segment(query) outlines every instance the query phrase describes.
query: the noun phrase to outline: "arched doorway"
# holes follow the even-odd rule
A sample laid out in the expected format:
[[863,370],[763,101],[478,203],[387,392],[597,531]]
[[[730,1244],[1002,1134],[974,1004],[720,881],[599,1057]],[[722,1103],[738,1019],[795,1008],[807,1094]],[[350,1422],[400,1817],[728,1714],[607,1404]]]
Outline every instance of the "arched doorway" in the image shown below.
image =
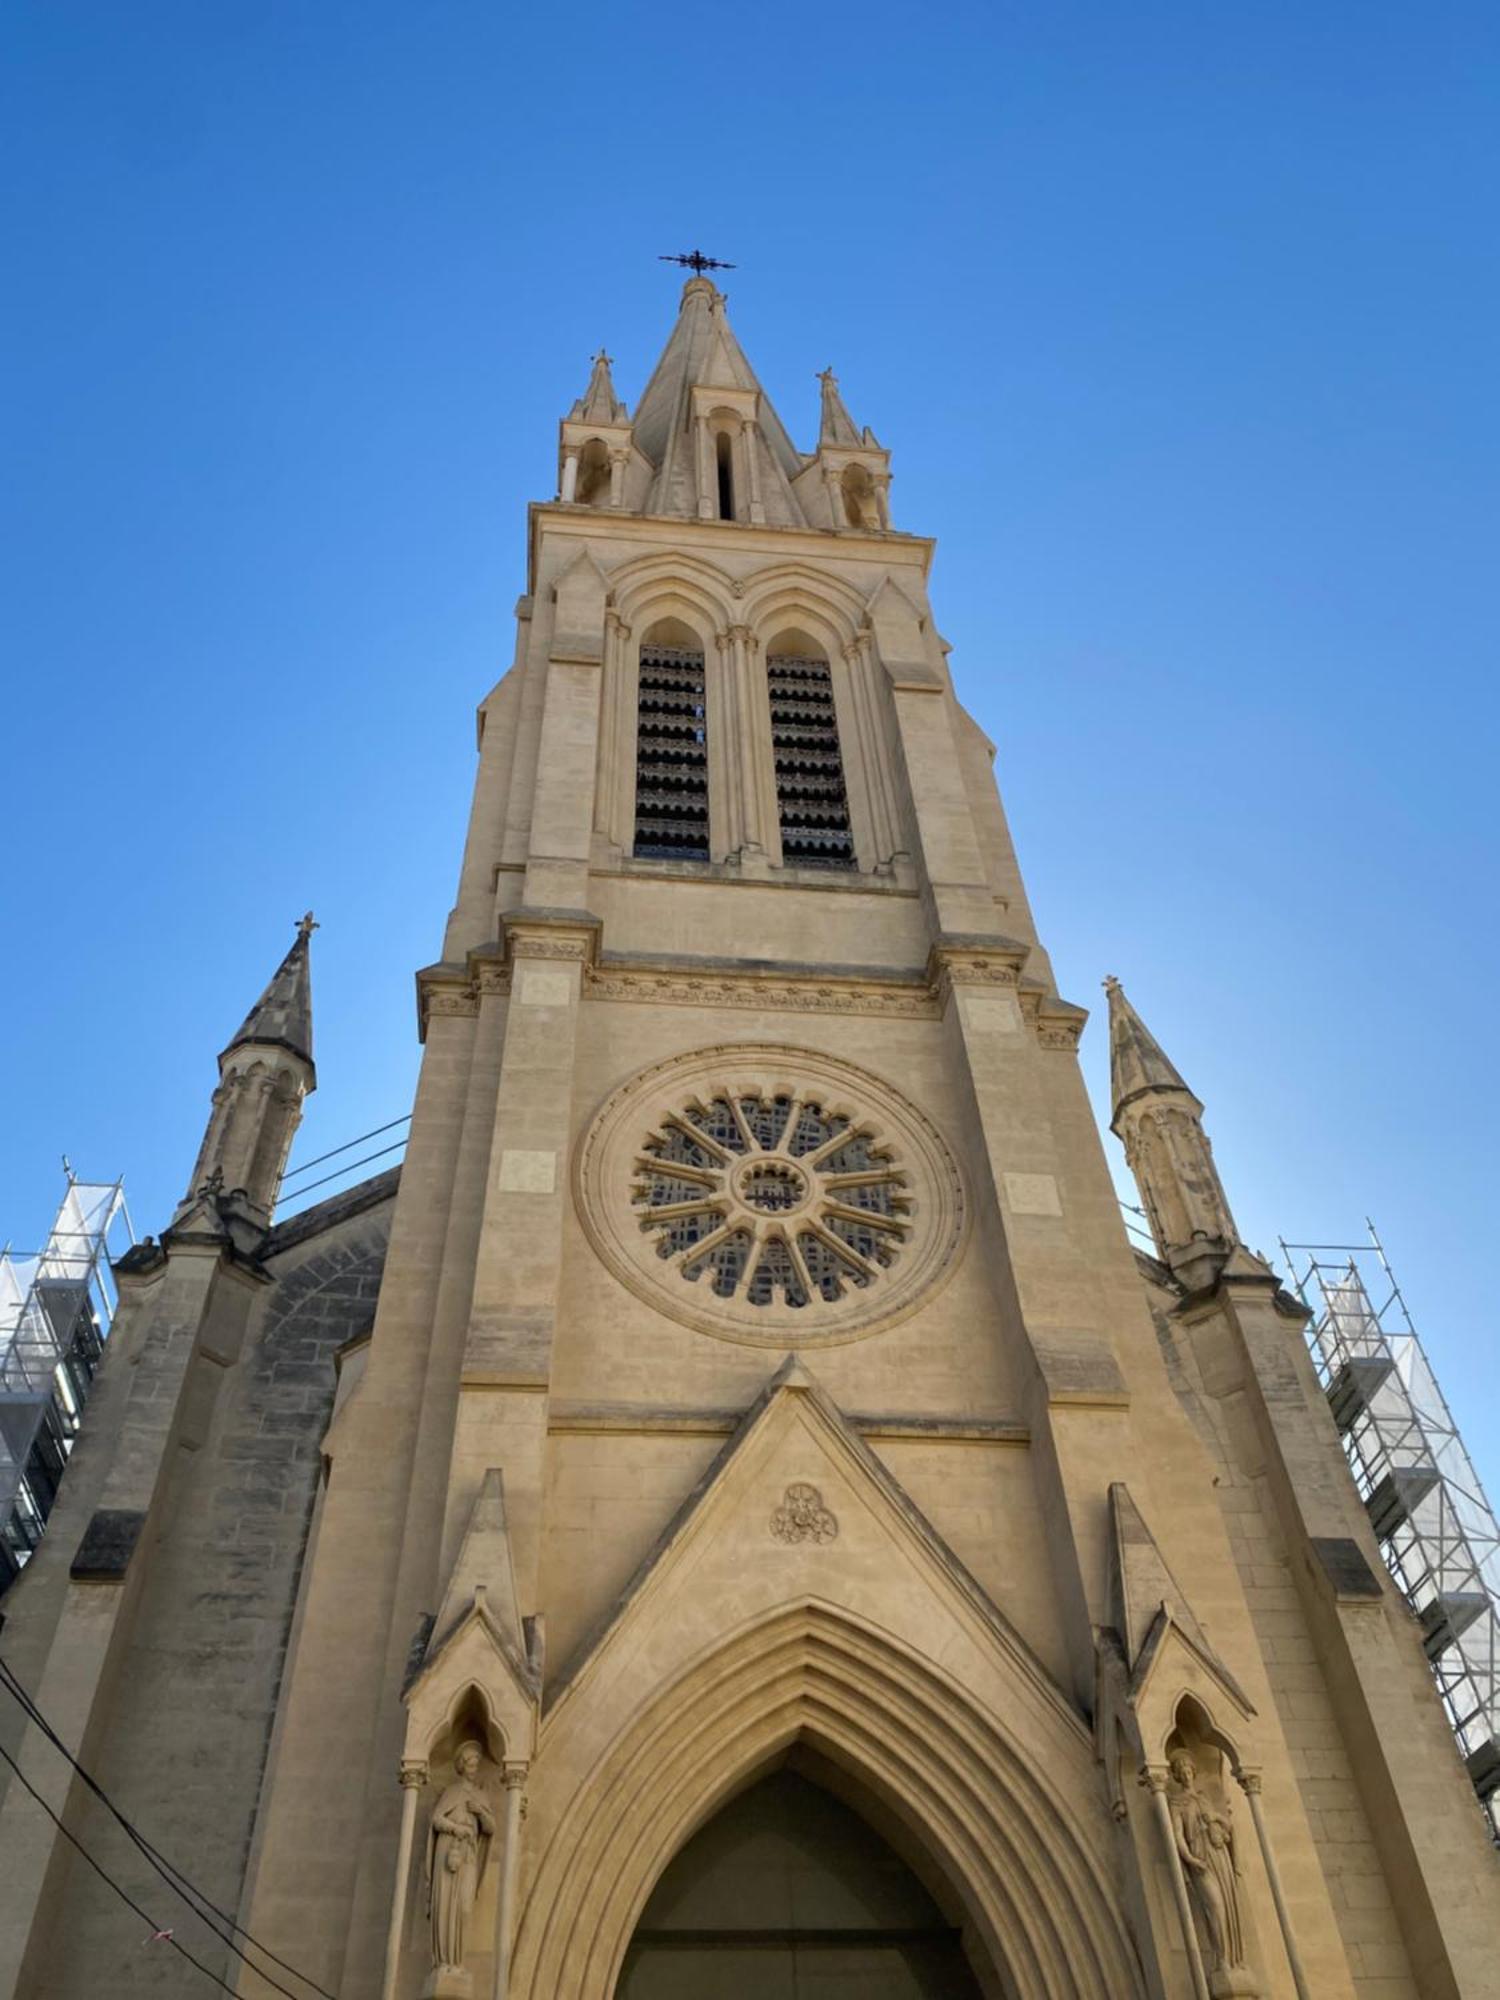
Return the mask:
[[905,1861],[857,1812],[799,1770],[782,1768],[738,1794],[691,1838],[662,1873],[637,1925],[615,1992],[620,2000],[842,2000],[980,2000],[981,1992],[964,1954],[959,1932]]

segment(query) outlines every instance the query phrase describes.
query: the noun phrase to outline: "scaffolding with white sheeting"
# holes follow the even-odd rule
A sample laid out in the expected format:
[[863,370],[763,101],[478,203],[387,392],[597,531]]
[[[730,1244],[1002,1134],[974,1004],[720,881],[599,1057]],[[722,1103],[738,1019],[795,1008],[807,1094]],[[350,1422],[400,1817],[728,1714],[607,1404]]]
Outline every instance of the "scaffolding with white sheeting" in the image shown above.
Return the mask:
[[19,1572],[36,1548],[79,1429],[83,1408],[109,1332],[115,1301],[110,1273],[112,1231],[132,1240],[122,1183],[84,1183],[67,1170],[69,1181],[44,1247],[29,1255],[0,1250],[0,1590]]
[[1287,1270],[1310,1315],[1307,1339],[1360,1493],[1390,1572],[1418,1620],[1428,1659],[1478,1798],[1500,1840],[1500,1528],[1433,1372],[1373,1225],[1367,1223],[1370,1241],[1364,1245],[1280,1244]]

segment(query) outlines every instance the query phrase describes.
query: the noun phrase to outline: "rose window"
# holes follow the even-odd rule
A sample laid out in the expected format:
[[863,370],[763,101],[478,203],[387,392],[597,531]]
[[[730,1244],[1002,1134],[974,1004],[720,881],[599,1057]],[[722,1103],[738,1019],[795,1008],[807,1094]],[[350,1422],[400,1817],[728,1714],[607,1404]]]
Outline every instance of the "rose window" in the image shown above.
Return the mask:
[[656,1255],[688,1282],[721,1299],[756,1308],[805,1308],[817,1300],[832,1305],[878,1284],[899,1258],[912,1225],[909,1180],[890,1147],[869,1126],[809,1095],[727,1092],[689,1102],[679,1111],[667,1111],[637,1156],[632,1201],[642,1232],[654,1242]]
[[827,1052],[772,1043],[724,1043],[655,1061],[621,1083],[599,1106],[573,1155],[574,1197],[586,1234],[609,1270],[655,1317],[632,1322],[646,1338],[661,1317],[707,1335],[762,1348],[808,1350],[855,1340],[896,1325],[928,1300],[954,1267],[967,1222],[963,1184],[947,1144],[922,1110],[883,1077]]

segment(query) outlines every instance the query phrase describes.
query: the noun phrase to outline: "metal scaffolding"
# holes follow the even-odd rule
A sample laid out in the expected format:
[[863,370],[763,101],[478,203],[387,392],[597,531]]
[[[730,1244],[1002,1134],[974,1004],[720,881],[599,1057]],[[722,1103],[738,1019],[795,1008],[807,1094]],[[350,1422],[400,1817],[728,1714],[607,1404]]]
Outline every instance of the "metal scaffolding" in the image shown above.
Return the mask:
[[82,1410],[107,1337],[115,1303],[110,1276],[111,1232],[120,1229],[132,1240],[122,1183],[97,1184],[78,1180],[68,1168],[68,1184],[43,1250],[27,1255],[0,1250],[0,1590],[20,1571],[37,1546],[80,1425]]
[[1311,1315],[1308,1336],[1314,1361],[1385,1561],[1419,1621],[1424,1647],[1478,1797],[1500,1840],[1500,1527],[1425,1354],[1373,1224],[1367,1246],[1280,1244],[1287,1270]]

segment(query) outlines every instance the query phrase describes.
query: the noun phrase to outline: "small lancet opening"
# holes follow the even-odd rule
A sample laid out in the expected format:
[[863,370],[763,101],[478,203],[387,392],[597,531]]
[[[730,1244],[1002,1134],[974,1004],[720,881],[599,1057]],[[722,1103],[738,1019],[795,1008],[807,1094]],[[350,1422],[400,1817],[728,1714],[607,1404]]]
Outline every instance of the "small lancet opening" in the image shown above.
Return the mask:
[[710,859],[705,656],[696,635],[688,627],[670,619],[653,627],[643,640],[639,659],[635,837],[633,852],[638,857],[704,862]]
[[829,661],[788,634],[767,655],[768,690],[783,864],[853,868],[856,863]]
[[716,439],[716,458],[718,517],[723,520],[735,520],[732,441],[728,433],[720,431]]
[[879,527],[879,517],[872,480],[866,468],[855,464],[847,467],[841,479],[841,489],[848,526],[858,529],[870,529]]
[[585,445],[580,460],[576,496],[577,503],[598,507],[607,504],[610,487],[610,465],[607,449],[600,439],[594,438]]

